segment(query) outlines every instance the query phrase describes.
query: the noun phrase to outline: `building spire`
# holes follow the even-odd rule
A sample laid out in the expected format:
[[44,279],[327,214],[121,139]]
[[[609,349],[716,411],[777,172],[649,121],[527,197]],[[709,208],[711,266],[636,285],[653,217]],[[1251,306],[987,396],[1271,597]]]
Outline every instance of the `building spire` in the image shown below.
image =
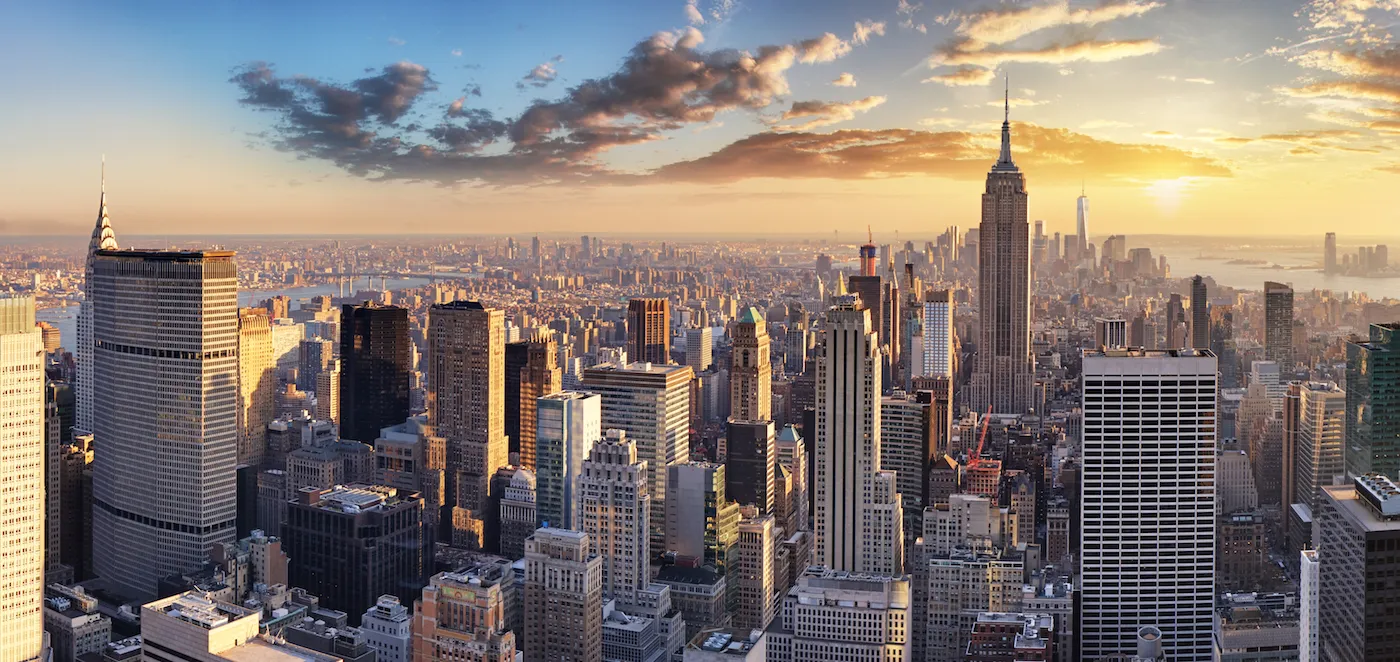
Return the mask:
[[99,250],[110,250],[118,248],[116,236],[111,224],[106,200],[105,183],[105,153],[101,161],[100,197],[99,206],[99,211],[89,245],[88,266],[92,264],[93,254]]
[[995,171],[1012,171],[1017,170],[1012,160],[1011,149],[1011,139],[1009,119],[1009,75],[1006,79],[1004,97],[1004,121],[1002,126],[1000,155],[993,169]]

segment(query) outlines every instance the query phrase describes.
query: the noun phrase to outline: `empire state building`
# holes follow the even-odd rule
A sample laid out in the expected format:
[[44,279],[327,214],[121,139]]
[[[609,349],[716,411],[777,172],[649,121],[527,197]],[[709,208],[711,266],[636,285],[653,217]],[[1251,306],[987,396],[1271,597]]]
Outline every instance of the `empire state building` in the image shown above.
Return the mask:
[[982,202],[979,249],[979,289],[980,333],[971,385],[971,401],[974,411],[1021,415],[1031,408],[1034,379],[1034,362],[1030,347],[1030,292],[1028,200],[1024,177],[1012,160],[1008,94],[1005,119],[1002,126],[1000,155],[987,177]]

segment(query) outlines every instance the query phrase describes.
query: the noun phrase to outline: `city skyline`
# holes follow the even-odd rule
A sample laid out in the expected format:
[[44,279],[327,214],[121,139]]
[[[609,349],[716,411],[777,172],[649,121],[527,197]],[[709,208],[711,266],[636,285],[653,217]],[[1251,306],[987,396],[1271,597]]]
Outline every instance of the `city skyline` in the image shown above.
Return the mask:
[[[713,232],[844,228],[853,213],[872,218],[877,232],[953,223],[970,227],[977,201],[963,190],[994,159],[1000,81],[1009,77],[1019,163],[1035,173],[1037,199],[1029,214],[1053,231],[1073,232],[1079,187],[1086,184],[1096,232],[1174,231],[1204,234],[1302,233],[1344,198],[1356,234],[1382,234],[1394,221],[1383,194],[1400,163],[1390,157],[1400,114],[1400,80],[1386,30],[1397,9],[1386,3],[1312,0],[1298,3],[1080,2],[839,3],[743,2],[614,2],[597,12],[556,2],[547,12],[512,8],[406,11],[392,17],[350,8],[309,35],[298,28],[317,15],[308,7],[278,17],[205,9],[152,13],[90,6],[6,8],[7,23],[32,26],[0,52],[43,61],[72,84],[44,99],[0,110],[0,118],[25,127],[0,165],[0,234],[60,234],[86,226],[97,157],[109,154],[113,212],[127,234],[374,232],[389,220],[404,233],[491,233],[508,226],[527,232],[654,229],[657,216]],[[38,85],[37,71],[9,73],[18,89]],[[939,200],[938,218],[928,220],[928,201]],[[95,93],[105,112],[86,111]]]

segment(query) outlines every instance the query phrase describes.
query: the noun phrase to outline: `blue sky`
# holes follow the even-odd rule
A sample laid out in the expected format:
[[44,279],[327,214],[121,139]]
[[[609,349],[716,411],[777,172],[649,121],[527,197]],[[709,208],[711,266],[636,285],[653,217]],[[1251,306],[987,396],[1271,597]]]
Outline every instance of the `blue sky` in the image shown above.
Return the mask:
[[[1343,198],[1372,233],[1394,222],[1388,199],[1375,192],[1396,184],[1392,113],[1400,104],[1400,61],[1388,26],[1400,20],[1399,0],[1045,0],[911,3],[898,0],[694,0],[612,0],[604,2],[328,3],[11,3],[0,8],[0,23],[18,27],[0,47],[10,66],[0,78],[15,99],[0,110],[0,232],[21,233],[86,225],[98,155],[107,153],[114,205],[137,232],[372,231],[392,215],[406,231],[492,231],[503,226],[572,230],[654,228],[658,217],[725,230],[837,226],[872,212],[889,229],[972,224],[979,178],[1001,118],[1001,81],[1009,77],[1025,169],[1052,225],[1071,214],[1077,181],[1089,179],[1105,231],[1213,230],[1228,222],[1247,232],[1283,226],[1305,233],[1329,197]],[[362,91],[410,73],[428,83],[409,87],[404,108],[387,116],[366,105],[349,122],[374,149],[326,144],[295,118],[322,112],[318,94]],[[703,89],[673,103],[637,98],[660,89],[683,96],[691,82],[656,72],[626,77],[628,66],[661,64],[714,70]],[[230,78],[255,70],[260,90],[302,94],[296,102],[249,103],[251,88]],[[611,85],[607,113],[594,113],[574,88],[591,80]],[[760,71],[736,74],[730,60],[748,54]],[[636,58],[631,49],[649,40],[659,56]],[[464,141],[444,143],[445,129],[471,130]],[[759,85],[730,94],[726,85]],[[764,60],[764,48],[787,51]]]

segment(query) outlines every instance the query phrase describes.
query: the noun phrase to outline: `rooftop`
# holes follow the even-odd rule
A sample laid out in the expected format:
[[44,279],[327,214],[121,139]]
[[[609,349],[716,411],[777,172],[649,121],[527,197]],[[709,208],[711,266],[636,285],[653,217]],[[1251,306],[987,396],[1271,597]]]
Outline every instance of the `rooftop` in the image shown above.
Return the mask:
[[1215,356],[1210,350],[1186,348],[1178,349],[1146,349],[1139,347],[1128,347],[1130,348],[1107,349],[1083,349],[1083,357],[1110,358],[1210,358]]
[[1342,486],[1322,486],[1323,494],[1329,501],[1334,502],[1341,513],[1356,524],[1358,528],[1367,533],[1378,532],[1400,532],[1400,520],[1384,519],[1368,504],[1361,498],[1356,485],[1346,485]]
[[1381,474],[1373,473],[1354,478],[1358,495],[1367,502],[1375,514],[1385,519],[1400,517],[1400,488],[1392,480]]
[[163,612],[169,616],[211,630],[218,628],[238,619],[249,616],[256,616],[258,612],[214,600],[207,595],[194,592],[189,592],[161,601],[150,603],[147,607]]
[[757,631],[743,630],[726,628],[724,629],[707,629],[700,632],[688,643],[687,648],[742,657],[746,656],[758,642],[761,632]]
[[333,662],[342,659],[336,656],[321,653],[284,643],[280,643],[259,637],[220,653],[219,657],[237,662]]

